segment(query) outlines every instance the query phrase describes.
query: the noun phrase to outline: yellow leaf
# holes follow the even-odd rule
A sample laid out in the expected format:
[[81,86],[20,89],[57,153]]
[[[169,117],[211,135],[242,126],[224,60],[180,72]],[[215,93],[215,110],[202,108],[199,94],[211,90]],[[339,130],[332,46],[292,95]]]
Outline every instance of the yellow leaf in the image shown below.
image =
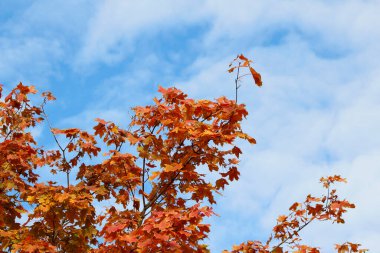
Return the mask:
[[181,169],[182,167],[182,165],[177,163],[173,163],[175,164],[169,164],[165,166],[164,171],[167,172],[173,172]]
[[160,172],[159,172],[155,171],[157,172],[152,172],[151,176],[149,178],[150,181],[153,181],[159,174],[160,176]]
[[115,126],[110,130],[114,133],[116,134],[120,131],[118,131],[118,127],[116,126]]
[[34,200],[34,196],[28,196],[26,200],[29,202],[33,202]]

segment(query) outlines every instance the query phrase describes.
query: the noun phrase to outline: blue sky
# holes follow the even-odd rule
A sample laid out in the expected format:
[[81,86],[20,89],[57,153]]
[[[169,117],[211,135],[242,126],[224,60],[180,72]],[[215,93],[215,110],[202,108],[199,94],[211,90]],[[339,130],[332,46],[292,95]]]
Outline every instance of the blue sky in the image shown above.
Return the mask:
[[[275,1],[271,0],[203,1],[115,1],[0,1],[0,81],[8,90],[20,81],[54,93],[59,100],[48,107],[48,112],[55,126],[90,128],[94,118],[99,117],[125,125],[128,121],[130,107],[149,103],[156,94],[158,85],[179,87],[192,97],[212,99],[222,95],[233,97],[233,77],[226,72],[227,65],[237,54],[242,53],[254,59],[256,69],[262,73],[264,85],[261,89],[255,88],[248,79],[240,90],[240,100],[247,105],[250,115],[244,124],[245,130],[257,139],[258,144],[253,147],[242,142],[244,154],[241,163],[242,178],[231,186],[220,199],[216,211],[221,217],[213,218],[209,243],[214,253],[248,239],[266,239],[277,215],[284,213],[293,202],[301,199],[308,193],[320,193],[318,181],[321,176],[339,173],[350,182],[340,189],[343,195],[357,204],[357,208],[349,213],[346,225],[314,224],[303,233],[306,243],[322,246],[323,252],[332,252],[332,244],[348,241],[360,242],[375,252],[380,250],[377,242],[380,235],[378,213],[380,209],[380,167],[380,60],[379,1],[364,0],[328,1]],[[50,140],[45,134],[46,128],[35,131],[47,146]]]

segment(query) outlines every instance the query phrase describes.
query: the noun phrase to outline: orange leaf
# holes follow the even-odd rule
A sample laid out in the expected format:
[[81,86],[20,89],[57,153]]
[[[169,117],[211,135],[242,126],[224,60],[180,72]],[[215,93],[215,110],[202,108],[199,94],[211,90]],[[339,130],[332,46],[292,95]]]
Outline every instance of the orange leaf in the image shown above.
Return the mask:
[[260,87],[261,85],[262,87],[262,84],[261,75],[257,72],[251,67],[249,68],[251,73],[251,74],[254,79],[256,85]]
[[164,170],[166,172],[172,172],[180,170],[182,167],[182,165],[177,163],[173,163],[175,164],[169,164],[165,165]]

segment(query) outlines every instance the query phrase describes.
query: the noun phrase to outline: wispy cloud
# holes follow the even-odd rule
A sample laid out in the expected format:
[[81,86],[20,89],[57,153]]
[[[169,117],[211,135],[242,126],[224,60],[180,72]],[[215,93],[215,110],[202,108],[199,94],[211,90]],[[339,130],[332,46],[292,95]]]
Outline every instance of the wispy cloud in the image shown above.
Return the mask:
[[[242,0],[230,1],[188,1],[119,1],[85,2],[81,4],[63,3],[60,10],[42,0],[24,9],[22,14],[13,13],[2,26],[0,44],[2,59],[0,65],[2,81],[21,79],[47,82],[60,73],[62,85],[58,90],[63,92],[61,99],[64,103],[77,105],[56,111],[66,117],[60,124],[71,124],[89,128],[93,117],[102,117],[121,122],[127,121],[127,111],[130,106],[148,103],[155,94],[157,84],[174,84],[196,98],[213,98],[223,95],[233,96],[233,77],[226,74],[226,67],[237,53],[244,53],[255,60],[255,67],[263,74],[264,86],[256,89],[248,78],[239,91],[239,101],[246,103],[250,114],[243,127],[257,139],[258,144],[253,147],[243,143],[244,154],[241,165],[242,176],[240,181],[232,184],[220,199],[216,211],[222,217],[210,219],[213,227],[209,242],[214,253],[247,239],[265,239],[278,214],[285,213],[293,202],[300,200],[309,192],[318,194],[318,178],[328,174],[340,174],[348,179],[349,183],[339,188],[346,197],[357,203],[357,208],[347,215],[347,224],[343,226],[316,224],[303,232],[307,242],[322,246],[322,252],[329,252],[333,244],[348,240],[362,243],[374,252],[379,249],[377,241],[380,236],[378,216],[379,204],[379,193],[380,121],[380,66],[378,62],[380,31],[377,26],[380,22],[380,2],[352,0],[344,1],[256,1]],[[66,92],[74,87],[76,92]]]
[[124,59],[130,54],[139,54],[135,50],[135,40],[140,36],[145,34],[156,35],[171,28],[185,25],[191,22],[195,22],[202,14],[201,1],[190,2],[176,1],[144,1],[135,2],[125,1],[107,1],[98,6],[98,11],[91,20],[90,28],[86,34],[84,43],[81,51],[78,56],[77,62],[79,65],[100,62],[111,64],[118,63]]
[[0,38],[0,49],[2,53],[0,65],[0,69],[3,82],[15,84],[21,81],[28,83],[46,83],[47,81],[53,74],[56,70],[57,66],[51,63],[51,60],[59,58],[63,56],[60,44],[56,41],[50,41],[43,39],[30,37],[27,39],[21,38],[13,39],[9,39],[2,37],[4,38]]

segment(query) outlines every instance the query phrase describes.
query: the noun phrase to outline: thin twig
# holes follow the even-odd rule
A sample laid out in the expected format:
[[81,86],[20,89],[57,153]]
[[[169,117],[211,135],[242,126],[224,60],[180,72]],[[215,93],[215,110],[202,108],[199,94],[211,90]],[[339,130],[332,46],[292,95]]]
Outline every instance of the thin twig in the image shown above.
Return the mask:
[[[68,145],[64,148],[62,148],[62,147],[53,131],[52,130],[53,128],[47,115],[44,109],[44,105],[46,102],[46,100],[44,100],[44,102],[41,106],[41,110],[43,115],[45,118],[51,133],[52,133],[54,139],[62,153],[63,159],[63,161],[65,165],[69,163],[67,161],[66,159],[65,152]],[[70,170],[69,168],[66,172],[67,188],[69,191],[70,187],[70,177],[69,179],[70,174]]]
[[239,61],[239,64],[237,68],[237,73],[235,81],[235,102],[237,105],[238,97],[238,91],[239,87],[238,83],[239,79],[240,67],[241,63]]

